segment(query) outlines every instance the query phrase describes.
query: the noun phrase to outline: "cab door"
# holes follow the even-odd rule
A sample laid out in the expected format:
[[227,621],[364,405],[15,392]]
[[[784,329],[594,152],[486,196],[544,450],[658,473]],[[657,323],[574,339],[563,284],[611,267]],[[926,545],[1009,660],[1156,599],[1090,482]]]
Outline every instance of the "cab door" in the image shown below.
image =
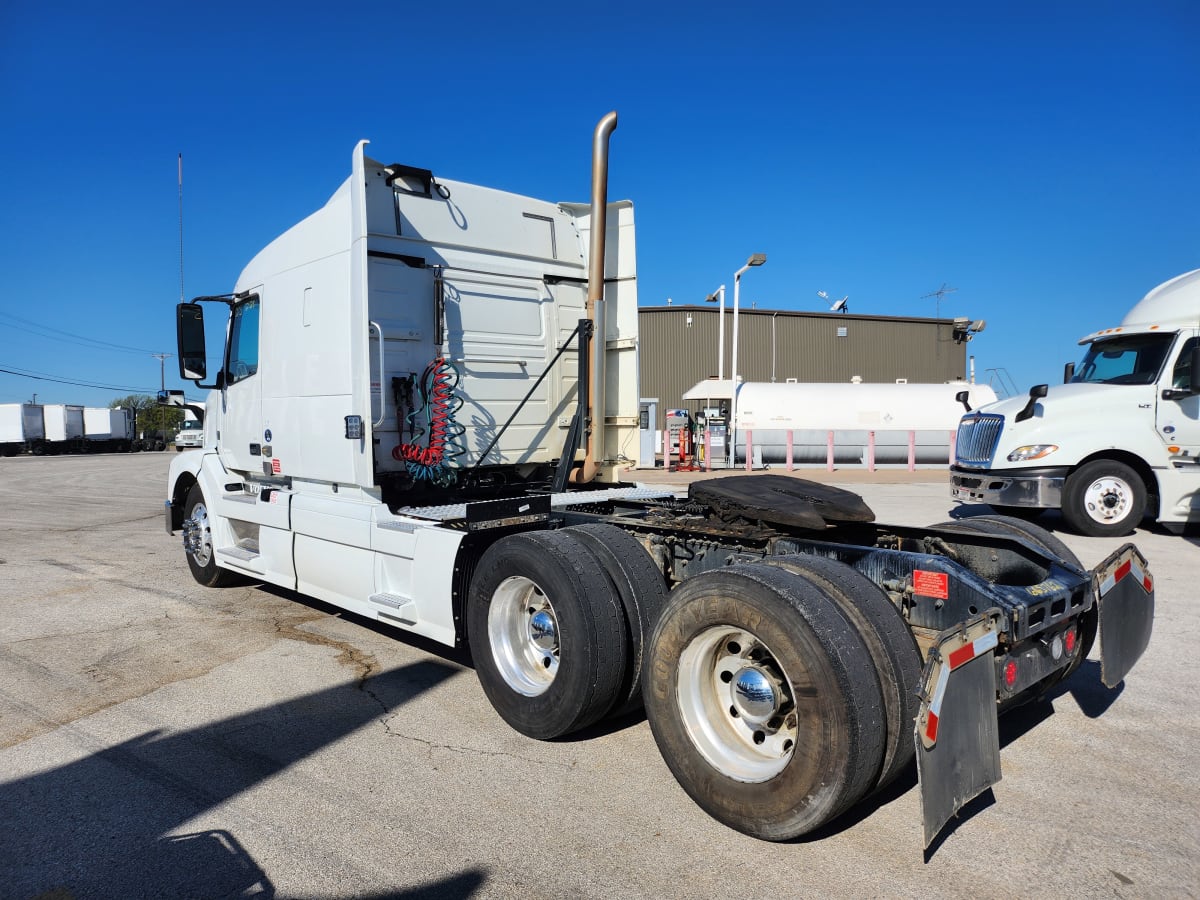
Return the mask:
[[218,438],[219,456],[228,469],[259,474],[270,473],[271,459],[264,455],[264,445],[269,446],[269,439],[264,436],[262,425],[262,387],[259,372],[261,317],[261,288],[232,307],[223,376],[224,386],[222,393],[223,415],[222,431]]
[[[1193,463],[1200,458],[1200,393],[1173,399],[1165,399],[1161,394],[1168,390],[1189,390],[1200,373],[1191,372],[1190,359],[1193,348],[1200,342],[1200,338],[1193,332],[1189,338],[1178,340],[1173,354],[1169,357],[1157,404],[1157,431],[1168,447],[1179,447],[1170,455],[1178,460],[1182,457]],[[1193,465],[1191,469],[1200,475],[1200,466]]]

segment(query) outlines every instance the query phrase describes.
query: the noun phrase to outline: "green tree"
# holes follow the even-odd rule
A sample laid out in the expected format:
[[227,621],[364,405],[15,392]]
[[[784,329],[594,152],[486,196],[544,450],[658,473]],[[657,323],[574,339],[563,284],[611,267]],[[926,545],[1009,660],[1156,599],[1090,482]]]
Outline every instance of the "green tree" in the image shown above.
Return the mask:
[[129,407],[136,411],[137,424],[136,429],[139,434],[160,431],[166,436],[167,440],[172,440],[180,428],[184,419],[184,411],[178,407],[158,406],[155,397],[143,394],[133,394],[113,400],[109,408]]

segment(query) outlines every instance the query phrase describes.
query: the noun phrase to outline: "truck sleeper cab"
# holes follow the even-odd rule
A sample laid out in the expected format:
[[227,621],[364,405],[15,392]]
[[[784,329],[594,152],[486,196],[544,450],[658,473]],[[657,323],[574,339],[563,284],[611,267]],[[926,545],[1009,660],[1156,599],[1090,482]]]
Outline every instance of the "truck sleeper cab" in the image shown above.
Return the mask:
[[[591,205],[550,204],[437,178],[426,170],[372,162],[357,146],[349,179],[324,208],[280,237],[252,260],[232,292],[178,307],[180,375],[198,383],[207,380],[204,308],[226,308],[223,363],[209,387],[203,446],[172,460],[165,510],[167,532],[182,531],[187,564],[198,582],[216,587],[243,576],[290,588],[377,621],[471,650],[482,688],[505,721],[531,738],[554,738],[644,705],[659,747],[680,784],[720,822],[776,841],[809,832],[892,779],[919,755],[927,841],[960,806],[999,777],[996,709],[1049,687],[1080,663],[1095,632],[1132,631],[1136,638],[1108,648],[1106,675],[1119,681],[1142,653],[1152,622],[1153,587],[1145,561],[1128,545],[1090,574],[1044,531],[1003,520],[912,528],[883,527],[855,494],[777,476],[734,477],[692,486],[688,498],[618,482],[616,470],[637,423],[636,304],[632,206],[606,203],[598,164]],[[1101,598],[1092,583],[1111,577],[1116,587]]]

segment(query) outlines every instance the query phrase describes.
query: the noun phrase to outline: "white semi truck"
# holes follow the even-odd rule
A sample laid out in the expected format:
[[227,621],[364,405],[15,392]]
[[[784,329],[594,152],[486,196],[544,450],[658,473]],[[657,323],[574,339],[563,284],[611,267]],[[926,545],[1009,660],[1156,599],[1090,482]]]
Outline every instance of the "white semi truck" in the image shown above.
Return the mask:
[[199,448],[203,446],[203,414],[204,404],[200,402],[184,408],[184,419],[175,437],[174,442],[177,451]]
[[[608,139],[617,119],[611,112],[595,130],[591,205],[544,202],[435,177],[428,169],[377,163],[356,146],[350,175],[325,206],[276,239],[249,263],[231,293],[179,304],[180,376],[210,390],[202,449],[181,452],[170,465],[165,511],[167,532],[182,531],[187,565],[199,583],[216,587],[247,577],[294,589],[370,619],[453,646],[469,645],[483,691],[508,724],[532,738],[551,739],[643,705],[663,757],[683,788],[716,819],[756,837],[780,841],[811,831],[887,783],[917,759],[927,844],[957,809],[1000,777],[997,711],[1046,690],[1077,669],[1099,631],[1104,683],[1116,685],[1143,652],[1153,626],[1153,582],[1137,549],[1127,543],[1090,573],[1057,539],[1034,526],[1000,517],[918,527],[880,525],[856,494],[779,475],[732,476],[693,484],[685,498],[620,482],[620,467],[636,438],[638,405],[636,277],[632,205],[606,202]],[[204,308],[226,315],[220,370],[208,372]],[[181,391],[162,399],[183,405]]]
[[1068,364],[1062,386],[1033,386],[1027,398],[1012,398],[969,411],[960,422],[951,477],[953,497],[965,502],[985,503],[1002,512],[1024,515],[1060,508],[1064,519],[1080,533],[1095,536],[1128,535],[1147,513],[1174,531],[1200,519],[1200,385],[1194,374],[1200,364],[1200,268],[1177,277],[1153,289],[1130,310],[1119,325],[1089,334],[1079,341],[1087,348],[1080,365]]

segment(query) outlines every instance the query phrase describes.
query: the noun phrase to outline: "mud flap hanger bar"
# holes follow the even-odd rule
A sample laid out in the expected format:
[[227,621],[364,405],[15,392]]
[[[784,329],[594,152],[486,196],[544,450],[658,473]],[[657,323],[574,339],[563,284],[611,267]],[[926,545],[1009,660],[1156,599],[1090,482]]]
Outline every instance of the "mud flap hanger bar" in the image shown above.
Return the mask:
[[921,796],[925,848],[929,847],[948,821],[965,805],[1001,779],[999,745],[996,673],[993,655],[1004,627],[1002,610],[995,608],[942,633],[929,652],[921,682],[920,703],[914,736]]

